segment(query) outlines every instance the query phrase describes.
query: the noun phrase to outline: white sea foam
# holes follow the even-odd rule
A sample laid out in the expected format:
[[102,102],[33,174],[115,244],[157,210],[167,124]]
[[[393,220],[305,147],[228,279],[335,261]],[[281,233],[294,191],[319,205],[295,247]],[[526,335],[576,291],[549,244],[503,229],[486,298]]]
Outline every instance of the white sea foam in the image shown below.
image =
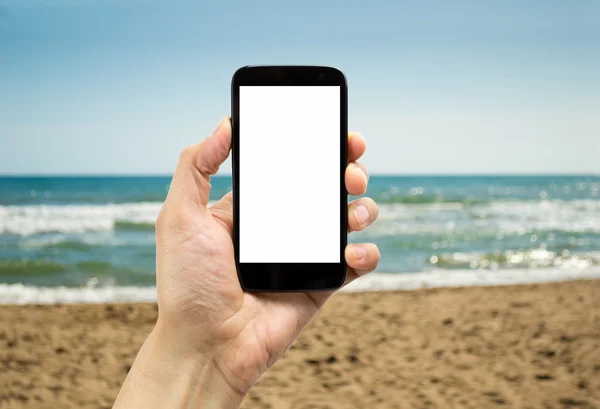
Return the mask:
[[108,231],[113,230],[117,222],[124,222],[146,224],[154,223],[162,205],[158,202],[141,203],[108,204],[102,205],[64,205],[14,206],[0,206],[0,234],[12,234],[24,236],[41,233],[76,233]]
[[42,287],[28,286],[21,284],[0,284],[0,304],[44,304],[67,303],[107,303],[111,302],[115,303],[128,302],[152,302],[156,301],[156,287],[88,287],[78,288],[56,287]]
[[494,235],[500,232],[504,235],[522,235],[540,231],[562,231],[568,233],[600,233],[600,201],[590,199],[569,201],[559,200],[531,201],[495,201],[472,205],[460,203],[422,203],[418,204],[388,203],[379,205],[379,219],[368,232],[369,235],[378,235],[391,236],[399,234],[417,234],[440,235],[450,232],[458,232],[475,229],[479,232]]
[[[423,288],[451,287],[492,286],[537,283],[589,279],[600,279],[600,268],[596,266],[588,268],[567,268],[511,269],[491,271],[482,269],[456,270],[435,270],[427,272],[400,274],[372,273],[357,280],[342,290],[352,292],[407,290]],[[134,302],[156,302],[156,287],[99,287],[91,288],[39,287],[27,286],[20,284],[0,284],[0,304],[44,304],[67,303],[111,303]]]
[[482,269],[456,270],[436,270],[425,272],[402,274],[372,273],[357,280],[344,289],[344,291],[358,292],[388,290],[412,290],[422,288],[455,287],[486,286],[512,285],[587,279],[600,279],[600,268],[595,267],[591,268],[578,268],[560,269],[556,268],[538,269],[507,269],[494,271]]
[[557,230],[576,233],[600,233],[600,200],[576,200],[572,201],[552,200],[543,201],[527,201],[521,202],[503,201],[491,202],[484,206],[474,207],[473,212],[481,219],[497,218],[504,222],[498,225],[508,231],[523,232],[525,228],[532,230]]
[[25,236],[43,233],[59,233],[63,234],[112,231],[118,223],[125,223],[147,225],[153,225],[162,206],[163,202],[141,202],[135,203],[84,205],[50,205],[0,206],[0,234],[11,234]]

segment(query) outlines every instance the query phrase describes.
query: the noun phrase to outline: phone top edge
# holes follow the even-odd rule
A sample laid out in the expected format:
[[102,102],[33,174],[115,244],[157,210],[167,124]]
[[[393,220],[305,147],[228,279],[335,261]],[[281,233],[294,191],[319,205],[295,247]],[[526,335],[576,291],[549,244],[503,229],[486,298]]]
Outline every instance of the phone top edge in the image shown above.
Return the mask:
[[341,69],[331,66],[307,65],[246,65],[237,69],[232,76],[231,83],[232,88],[241,86],[256,85],[285,85],[289,83],[288,85],[324,85],[322,86],[334,85],[341,86],[347,89],[347,77]]
[[241,67],[240,67],[234,72],[233,77],[242,72],[249,70],[260,70],[281,69],[300,70],[298,69],[307,70],[324,70],[338,73],[342,75],[346,78],[344,72],[340,68],[332,66],[316,65],[246,65]]

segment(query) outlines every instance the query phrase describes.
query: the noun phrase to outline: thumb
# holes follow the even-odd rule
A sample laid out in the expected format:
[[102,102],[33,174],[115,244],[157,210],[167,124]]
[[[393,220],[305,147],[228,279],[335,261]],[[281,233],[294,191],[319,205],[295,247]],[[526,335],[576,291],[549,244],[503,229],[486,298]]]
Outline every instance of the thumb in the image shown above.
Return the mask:
[[224,117],[211,135],[202,141],[186,148],[181,152],[178,164],[173,177],[165,205],[173,203],[180,205],[189,205],[206,208],[210,192],[210,176],[216,174],[221,164],[228,158],[231,147],[231,123],[229,117]]

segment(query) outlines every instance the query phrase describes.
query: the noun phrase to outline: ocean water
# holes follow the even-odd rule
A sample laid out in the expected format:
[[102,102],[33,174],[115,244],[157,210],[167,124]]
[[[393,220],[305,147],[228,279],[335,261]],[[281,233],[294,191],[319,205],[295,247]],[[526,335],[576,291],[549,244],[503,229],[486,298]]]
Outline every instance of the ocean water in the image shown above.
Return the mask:
[[[423,286],[546,281],[599,275],[600,270],[600,176],[531,176],[423,177],[371,176],[367,195],[379,202],[380,219],[366,231],[351,234],[350,242],[368,241],[379,244],[382,258],[377,274],[356,284],[355,289],[384,288],[411,288]],[[0,177],[0,302],[52,301],[59,299],[85,301],[152,299],[154,284],[154,222],[168,190],[170,177]],[[231,178],[214,177],[211,200],[216,200],[231,189]]]

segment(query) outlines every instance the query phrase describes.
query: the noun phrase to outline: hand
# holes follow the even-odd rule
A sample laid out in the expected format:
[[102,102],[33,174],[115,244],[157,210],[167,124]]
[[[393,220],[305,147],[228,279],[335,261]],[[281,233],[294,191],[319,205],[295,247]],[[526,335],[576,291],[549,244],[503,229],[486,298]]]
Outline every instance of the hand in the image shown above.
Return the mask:
[[[253,294],[242,291],[237,277],[232,238],[233,224],[231,191],[212,206],[207,208],[210,190],[210,178],[229,155],[231,143],[231,127],[229,118],[224,118],[210,137],[182,151],[167,198],[156,223],[157,256],[157,281],[159,316],[154,335],[159,340],[153,348],[157,351],[168,349],[188,358],[193,356],[202,357],[200,366],[212,368],[196,371],[214,374],[241,400],[263,373],[280,358],[333,292],[278,294],[269,293]],[[366,150],[365,140],[358,134],[350,133],[348,142],[349,162],[345,176],[346,188],[350,194],[359,195],[366,191],[368,179],[366,171],[357,161]],[[348,244],[345,254],[348,267],[346,284],[376,267],[380,257],[378,249],[374,244]],[[361,198],[349,204],[348,223],[350,232],[362,230],[375,221],[379,209],[370,198]],[[229,392],[228,401],[235,401]],[[167,345],[161,349],[159,343]]]

